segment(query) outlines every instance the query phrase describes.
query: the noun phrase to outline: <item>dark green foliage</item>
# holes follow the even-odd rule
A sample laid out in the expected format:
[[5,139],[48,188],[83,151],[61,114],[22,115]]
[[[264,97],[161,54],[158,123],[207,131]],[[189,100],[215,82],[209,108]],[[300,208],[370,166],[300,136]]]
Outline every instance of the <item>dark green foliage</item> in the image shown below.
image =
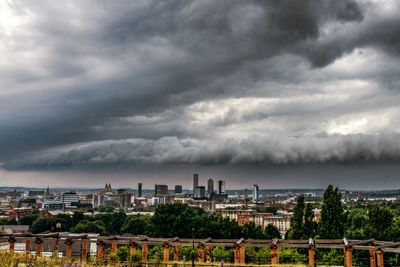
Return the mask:
[[305,210],[304,215],[303,234],[302,238],[305,239],[311,238],[315,237],[318,225],[317,224],[314,220],[314,214],[312,206],[313,205],[307,204]]
[[303,236],[303,229],[304,217],[305,203],[304,196],[302,195],[297,198],[297,203],[293,211],[293,216],[291,220],[291,227],[288,233],[288,238],[291,239],[301,239]]
[[200,229],[200,233],[199,237],[205,238],[210,237],[218,239],[231,238],[240,238],[242,235],[242,229],[237,222],[232,220],[228,218],[223,218],[220,214],[215,214],[208,216],[206,213],[202,220],[203,223],[200,222],[201,227]]
[[306,251],[301,252],[300,253],[298,249],[292,249],[286,248],[288,249],[281,249],[280,252],[280,263],[289,263],[293,264],[294,263],[299,264],[303,264],[307,262],[307,256],[305,252]]
[[109,226],[108,230],[110,234],[119,234],[122,227],[125,221],[127,216],[123,210],[119,210],[118,212],[114,213],[113,214],[112,218],[111,223]]
[[253,222],[249,222],[242,226],[242,237],[248,239],[265,239],[266,237],[266,236],[263,230],[260,226],[258,226]]
[[308,203],[306,206],[304,196],[298,196],[297,203],[294,210],[293,216],[291,220],[291,227],[287,234],[288,239],[306,239],[316,236],[317,224],[314,220],[314,215],[312,206]]
[[103,235],[109,234],[108,233],[104,224],[102,221],[81,221],[75,226],[70,229],[71,232],[76,233],[97,233]]
[[317,261],[318,265],[322,265],[331,266],[331,265],[338,266],[343,266],[344,259],[343,252],[339,250],[335,249],[330,249],[332,250],[318,250],[316,251]]
[[265,247],[261,248],[247,247],[245,251],[245,259],[246,263],[263,264],[269,264],[271,261],[271,251],[270,249]]
[[84,216],[83,212],[77,211],[76,210],[73,214],[72,219],[74,227],[76,225],[81,221],[84,220]]
[[218,246],[213,248],[211,253],[212,255],[213,261],[221,262],[219,261],[228,262],[233,262],[233,260],[234,254],[233,249],[225,249],[224,247],[220,247]]
[[128,247],[126,246],[122,246],[118,248],[116,253],[118,260],[123,262],[128,260],[130,255],[130,251]]
[[5,218],[0,218],[0,225],[17,225],[18,223],[15,218],[11,219]]
[[149,249],[149,259],[152,261],[159,262],[163,260],[163,248],[160,246],[154,246]]
[[266,213],[271,213],[276,214],[278,210],[278,208],[279,207],[272,205],[267,207],[261,206],[257,206],[256,208],[257,212]]
[[319,227],[319,238],[332,239],[339,239],[344,237],[345,229],[346,218],[343,205],[341,201],[341,196],[337,188],[334,189],[330,184],[324,193],[322,210],[321,211],[321,219]]
[[121,228],[121,234],[128,233],[135,235],[141,235],[150,233],[152,230],[149,226],[152,224],[150,216],[146,216],[137,215],[133,216],[130,216],[126,217],[126,219],[122,227]]
[[178,236],[181,237],[192,237],[192,228],[196,229],[194,233],[196,237],[203,237],[203,231],[202,227],[206,220],[206,215],[205,211],[200,208],[189,207],[188,205],[180,204],[163,204],[165,205],[160,205],[156,208],[155,213],[151,220],[154,226],[153,236],[172,237]]
[[180,260],[186,259],[184,260],[189,261],[190,261],[192,257],[193,254],[196,261],[198,257],[198,252],[197,247],[195,244],[194,251],[192,250],[192,246],[183,246],[180,248],[179,255]]
[[277,238],[280,239],[281,237],[281,235],[279,229],[275,226],[271,224],[268,224],[264,231],[266,240],[267,239],[273,239]]
[[23,217],[19,219],[19,224],[22,225],[29,225],[31,227],[33,223],[39,216],[38,214],[33,214],[35,215],[29,215],[23,216]]
[[35,198],[26,198],[21,200],[20,200],[18,204],[19,207],[24,206],[34,207],[35,206],[37,202]]
[[33,223],[31,229],[33,234],[40,233],[47,231],[55,230],[55,228],[56,222],[54,218],[50,218],[42,216],[39,216]]
[[[59,214],[54,217],[55,223],[55,224],[60,223],[61,225],[61,229],[58,230],[62,231],[69,231],[69,230],[73,225],[73,221],[70,215],[66,214]],[[52,227],[51,231],[55,231],[57,229],[53,228]]]

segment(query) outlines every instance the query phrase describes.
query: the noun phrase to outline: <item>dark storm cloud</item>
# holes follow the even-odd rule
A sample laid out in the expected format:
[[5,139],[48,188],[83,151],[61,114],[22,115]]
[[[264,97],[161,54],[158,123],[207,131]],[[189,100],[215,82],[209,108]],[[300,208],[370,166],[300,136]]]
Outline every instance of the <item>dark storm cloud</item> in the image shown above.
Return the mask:
[[[383,63],[366,78],[358,67],[354,74],[346,74],[339,68],[328,69],[330,65],[361,48],[377,51],[379,59],[389,56],[389,61],[398,59],[400,21],[395,13],[391,13],[379,3],[346,0],[326,1],[285,1],[163,1],[73,2],[63,5],[48,1],[33,4],[23,1],[1,7],[20,20],[5,22],[0,37],[4,44],[0,49],[6,63],[0,64],[0,79],[4,84],[0,96],[0,161],[9,169],[102,163],[147,161],[161,163],[213,163],[264,162],[273,164],[307,162],[348,161],[359,158],[367,160],[397,160],[397,146],[393,145],[395,138],[385,136],[399,130],[388,122],[371,129],[365,126],[359,116],[375,108],[384,115],[389,111],[392,120],[398,118],[397,110],[386,111],[399,96],[387,94],[387,89],[396,89],[398,71]],[[323,139],[308,138],[328,128],[338,129],[340,136],[330,135]],[[265,98],[293,99],[287,102],[257,104],[256,98]],[[353,96],[345,91],[359,90],[358,80],[364,81],[365,93]],[[238,105],[250,108],[247,112],[228,105],[236,98],[243,99]],[[376,132],[384,134],[382,138],[389,141],[377,141],[373,136]],[[331,152],[338,143],[343,144],[337,154]],[[286,140],[294,136],[299,139],[287,146]],[[329,86],[348,81],[337,90]],[[308,95],[318,95],[308,100],[301,99]],[[399,8],[395,2],[388,2],[394,9]],[[362,123],[355,128],[348,126],[353,123]],[[269,139],[283,137],[272,144]],[[356,153],[346,145],[361,151]],[[251,136],[263,136],[253,140]]]
[[227,164],[248,163],[271,164],[275,165],[294,164],[347,163],[355,162],[400,161],[400,146],[399,141],[400,135],[380,135],[376,136],[360,135],[329,135],[322,133],[316,136],[304,137],[300,139],[294,138],[286,140],[267,140],[258,136],[254,136],[239,142],[235,140],[228,140],[216,142],[202,142],[192,139],[180,140],[174,137],[164,137],[158,140],[135,139],[119,141],[104,141],[68,148],[62,150],[8,163],[3,167],[10,169],[61,167],[85,164],[142,163],[163,163],[174,164],[178,163],[191,164]]

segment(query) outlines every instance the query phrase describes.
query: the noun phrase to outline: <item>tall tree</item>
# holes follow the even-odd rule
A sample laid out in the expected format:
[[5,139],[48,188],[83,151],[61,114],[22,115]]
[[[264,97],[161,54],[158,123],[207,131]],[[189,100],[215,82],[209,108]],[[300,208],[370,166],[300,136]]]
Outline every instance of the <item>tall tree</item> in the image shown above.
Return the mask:
[[323,204],[321,212],[321,219],[319,227],[319,232],[318,234],[320,238],[334,239],[335,238],[342,238],[344,237],[346,222],[346,218],[343,205],[341,201],[341,196],[339,192],[338,188],[335,188],[331,185],[329,185],[324,193],[323,200]]
[[291,227],[288,233],[288,238],[291,239],[302,239],[303,235],[304,212],[305,206],[305,200],[303,195],[302,195],[298,197],[296,206],[295,207],[293,211],[293,216],[291,220]]
[[367,225],[367,231],[365,231],[371,235],[369,236],[380,240],[391,240],[392,238],[390,235],[389,229],[392,225],[393,224],[394,216],[392,212],[387,208],[377,206],[373,206],[368,210],[368,214],[369,222]]
[[315,220],[314,219],[314,215],[313,208],[311,204],[307,204],[305,210],[304,215],[303,234],[303,239],[306,239],[311,237],[315,237],[317,228],[317,224]]

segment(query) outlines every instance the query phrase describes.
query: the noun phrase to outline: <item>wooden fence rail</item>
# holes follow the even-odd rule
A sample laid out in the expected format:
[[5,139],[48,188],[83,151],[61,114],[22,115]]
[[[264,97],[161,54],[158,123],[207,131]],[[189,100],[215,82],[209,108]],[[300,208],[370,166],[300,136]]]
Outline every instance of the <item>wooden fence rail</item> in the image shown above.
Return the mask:
[[[131,255],[135,254],[139,247],[141,250],[142,262],[146,263],[148,259],[149,247],[154,245],[161,246],[163,250],[162,258],[164,262],[170,262],[170,250],[172,250],[174,263],[179,261],[179,251],[182,246],[191,246],[196,245],[197,249],[199,263],[211,262],[210,254],[213,247],[219,246],[233,248],[234,252],[234,263],[238,265],[245,264],[245,254],[246,248],[255,247],[261,248],[266,247],[271,248],[271,264],[280,264],[280,248],[296,248],[308,250],[308,264],[315,267],[315,249],[339,249],[343,250],[344,256],[344,266],[351,267],[353,259],[352,252],[355,250],[360,250],[369,251],[369,257],[370,267],[384,267],[384,253],[387,252],[400,254],[400,243],[373,240],[375,239],[362,240],[332,239],[286,240],[276,239],[272,240],[228,239],[214,239],[210,238],[204,239],[166,238],[153,238],[145,236],[103,236],[84,234],[56,233],[49,234],[0,234],[0,243],[9,242],[9,252],[14,253],[16,243],[25,243],[25,253],[31,254],[33,250],[39,257],[43,252],[43,244],[45,243],[52,253],[53,257],[58,257],[61,245],[65,248],[65,258],[79,257],[83,263],[88,260],[88,256],[92,245],[96,245],[96,257],[99,259],[104,259],[107,252],[116,253],[119,246],[128,246]],[[73,249],[74,245],[79,255],[73,255]]]

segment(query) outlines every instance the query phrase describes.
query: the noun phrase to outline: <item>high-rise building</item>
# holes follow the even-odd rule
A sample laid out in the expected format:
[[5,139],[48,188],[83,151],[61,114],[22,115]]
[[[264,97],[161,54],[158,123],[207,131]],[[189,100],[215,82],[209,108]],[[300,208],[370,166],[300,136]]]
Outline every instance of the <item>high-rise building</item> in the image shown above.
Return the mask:
[[218,194],[225,194],[225,181],[219,180],[218,183]]
[[120,207],[124,209],[128,209],[129,208],[131,204],[131,200],[132,194],[126,191],[124,192],[120,195]]
[[259,186],[257,184],[253,184],[253,192],[252,196],[253,198],[253,202],[257,202],[259,197]]
[[177,194],[182,194],[183,189],[182,191],[182,185],[175,185],[175,188],[174,193]]
[[214,193],[214,183],[213,179],[209,178],[211,179],[208,179],[207,184],[207,193],[210,194]]
[[159,184],[155,184],[155,196],[158,197],[163,196],[167,196],[168,194],[168,185]]
[[198,188],[199,182],[199,175],[196,173],[194,173],[193,176],[193,194],[196,188],[197,186]]
[[138,183],[138,197],[142,197],[142,183]]
[[64,192],[61,196],[61,201],[63,204],[64,208],[69,208],[73,206],[78,203],[79,203],[79,196],[75,193],[77,192]]
[[194,193],[194,197],[197,198],[205,198],[206,196],[205,186],[197,186],[195,189]]

